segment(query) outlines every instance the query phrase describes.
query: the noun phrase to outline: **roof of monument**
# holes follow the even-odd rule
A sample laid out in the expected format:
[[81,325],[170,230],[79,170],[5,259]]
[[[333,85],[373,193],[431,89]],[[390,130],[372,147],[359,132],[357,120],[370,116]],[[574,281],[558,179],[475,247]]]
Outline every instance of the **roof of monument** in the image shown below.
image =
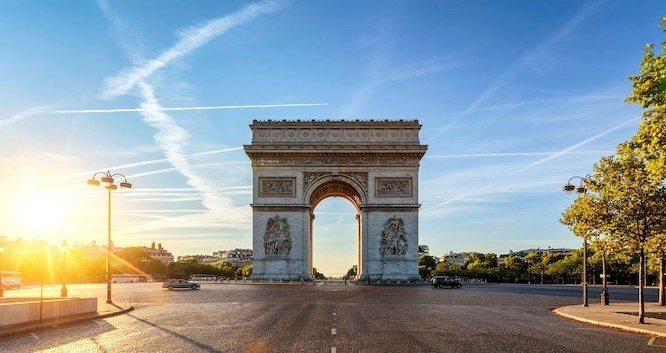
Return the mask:
[[321,120],[314,119],[308,120],[303,120],[299,119],[291,120],[284,119],[280,120],[258,120],[254,119],[251,126],[258,125],[265,125],[278,126],[282,125],[293,126],[295,125],[312,127],[317,126],[340,126],[377,125],[389,125],[408,126],[419,125],[418,119],[408,120],[401,119],[397,120],[386,119],[382,120],[377,120],[373,119],[363,120],[359,119],[349,120],[342,119],[338,120],[333,120],[329,119]]

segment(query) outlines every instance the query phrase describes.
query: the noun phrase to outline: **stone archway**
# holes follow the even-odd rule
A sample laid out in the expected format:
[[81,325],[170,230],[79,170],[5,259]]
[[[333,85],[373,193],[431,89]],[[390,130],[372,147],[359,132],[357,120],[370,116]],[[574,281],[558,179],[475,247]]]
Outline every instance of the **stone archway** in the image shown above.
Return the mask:
[[251,160],[253,173],[253,277],[277,279],[312,279],[312,236],[313,210],[319,202],[330,196],[345,197],[355,206],[358,229],[358,278],[365,280],[418,280],[418,178],[419,164],[428,147],[419,143],[420,124],[416,120],[410,121],[269,121],[254,121],[250,127],[252,131],[252,143],[243,147]]

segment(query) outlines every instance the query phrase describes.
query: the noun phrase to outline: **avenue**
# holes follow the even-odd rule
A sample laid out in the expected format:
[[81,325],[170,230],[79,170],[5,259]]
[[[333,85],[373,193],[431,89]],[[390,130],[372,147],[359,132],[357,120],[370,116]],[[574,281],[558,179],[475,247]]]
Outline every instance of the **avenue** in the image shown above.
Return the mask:
[[[587,325],[556,316],[551,312],[551,308],[579,303],[580,288],[576,286],[505,284],[465,284],[462,289],[435,289],[431,286],[395,286],[357,285],[333,282],[325,284],[283,284],[203,283],[200,290],[162,290],[159,283],[130,283],[114,284],[114,303],[119,306],[137,308],[128,314],[1,338],[2,351],[21,352],[45,351],[80,352],[391,352],[423,351],[434,352],[634,352],[658,351],[663,343],[648,345],[650,337]],[[71,287],[70,292],[76,296],[104,296],[104,284],[78,284]],[[627,286],[611,288],[613,299],[635,300],[636,288]],[[39,287],[7,292],[14,296],[33,296],[39,293]],[[648,288],[647,300],[656,300],[656,291]],[[598,288],[592,286],[590,295],[598,295]],[[56,286],[45,288],[45,293],[58,290]]]

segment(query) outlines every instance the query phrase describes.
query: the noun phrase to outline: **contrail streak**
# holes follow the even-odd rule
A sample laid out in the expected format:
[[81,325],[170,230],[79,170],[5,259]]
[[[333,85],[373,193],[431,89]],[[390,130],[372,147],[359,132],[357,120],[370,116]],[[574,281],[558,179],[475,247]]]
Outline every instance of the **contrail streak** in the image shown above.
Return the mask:
[[500,180],[472,192],[462,194],[448,200],[439,203],[429,208],[424,210],[424,212],[432,210],[463,198],[481,193],[494,187],[503,181],[515,175],[556,158],[569,153],[573,150],[595,140],[596,140],[621,128],[625,126],[636,122],[635,118],[621,123],[613,127],[603,131],[593,136],[568,147],[558,152],[529,164],[506,175]]
[[282,3],[271,1],[266,1],[261,3],[251,4],[230,15],[214,19],[201,26],[190,28],[182,32],[182,38],[174,45],[143,65],[133,67],[105,80],[105,88],[101,95],[102,98],[109,99],[126,93],[148,78],[156,71],[166,66],[169,62],[186,55],[224,33],[236,27],[247,23],[266,14],[276,12],[282,8]]
[[[430,159],[446,159],[469,158],[474,158],[497,157],[510,157],[533,156],[549,156],[557,154],[561,152],[556,152],[517,152],[495,153],[486,153],[464,154],[442,155],[426,156],[423,158]],[[610,154],[614,153],[614,151],[570,151],[569,154]]]
[[[211,106],[179,107],[162,107],[158,109],[161,111],[182,111],[205,110],[241,109],[256,108],[266,108],[289,107],[323,106],[328,104],[326,103],[288,103],[286,104],[268,104],[246,105]],[[108,113],[144,112],[147,111],[143,108],[120,108],[116,109],[78,109],[56,110],[42,110],[31,112],[30,115],[41,114],[85,114]]]

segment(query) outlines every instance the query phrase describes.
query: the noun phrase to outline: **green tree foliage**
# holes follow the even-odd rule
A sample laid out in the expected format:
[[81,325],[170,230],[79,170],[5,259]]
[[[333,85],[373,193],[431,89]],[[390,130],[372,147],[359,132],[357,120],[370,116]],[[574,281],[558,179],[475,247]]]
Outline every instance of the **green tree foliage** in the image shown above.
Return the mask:
[[160,261],[152,258],[148,252],[144,248],[138,247],[127,247],[119,251],[112,262],[112,273],[126,273],[149,274],[156,278],[162,278],[166,271],[166,266]]
[[576,276],[580,276],[582,268],[582,257],[580,251],[574,251],[572,255],[564,257],[557,261],[550,263],[547,267],[545,273],[553,277],[557,281],[563,283],[567,283],[569,279]]
[[427,255],[421,255],[419,258],[419,273],[422,278],[428,278],[432,276],[432,272],[436,269],[437,264],[437,260],[433,256]]
[[510,255],[505,258],[503,263],[500,266],[500,270],[504,272],[505,275],[512,278],[517,283],[521,277],[523,273],[526,273],[527,266],[525,262],[519,257],[514,255]]
[[435,270],[431,272],[433,276],[445,275],[452,276],[458,276],[462,274],[462,270],[461,266],[455,264],[445,260],[437,263]]
[[248,264],[242,267],[242,276],[247,278],[251,276],[253,268],[253,266],[252,264]]
[[618,146],[618,152],[615,156],[602,158],[595,166],[595,187],[605,208],[610,215],[605,221],[604,228],[609,237],[629,250],[637,253],[639,257],[639,322],[644,324],[644,274],[646,266],[646,254],[649,243],[662,234],[666,228],[666,189],[661,180],[655,181],[647,168],[647,162],[628,142]]
[[318,271],[317,269],[313,267],[313,274],[315,278],[315,279],[324,280],[326,279],[326,276]]
[[350,280],[356,278],[357,274],[357,265],[353,265],[347,272],[343,278],[343,279],[348,280]]
[[[643,58],[640,67],[640,74],[629,78],[633,83],[633,93],[627,98],[627,102],[638,104],[645,109],[642,121],[637,132],[633,137],[632,141],[643,156],[648,162],[647,170],[652,174],[654,180],[661,181],[666,177],[666,40],[662,44],[662,50],[661,54],[656,54],[652,44],[646,46]],[[660,24],[666,34],[666,17],[661,19]]]
[[531,251],[526,255],[524,260],[527,266],[527,268],[529,279],[527,280],[531,281],[532,279],[532,274],[536,272],[533,270],[539,270],[535,273],[543,273],[543,266],[539,266],[541,265],[541,256],[535,252]]
[[464,274],[470,277],[478,279],[484,279],[490,281],[498,281],[498,262],[497,255],[492,253],[484,253],[473,252],[467,255]]

